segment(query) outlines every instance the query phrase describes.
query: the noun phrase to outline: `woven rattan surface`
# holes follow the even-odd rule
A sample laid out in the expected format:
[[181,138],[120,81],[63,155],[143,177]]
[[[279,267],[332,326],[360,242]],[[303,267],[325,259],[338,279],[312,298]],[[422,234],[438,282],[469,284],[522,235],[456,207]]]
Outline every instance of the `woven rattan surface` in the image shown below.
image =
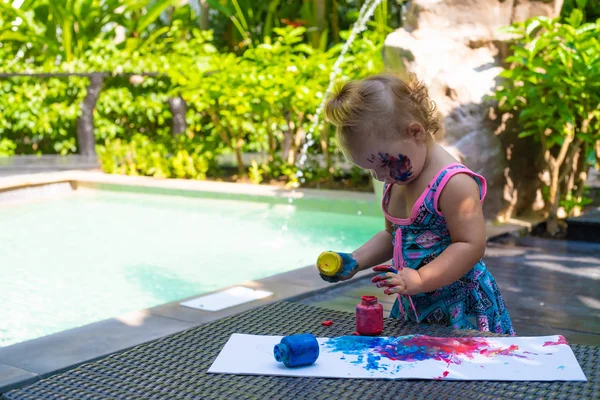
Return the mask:
[[[6,400],[50,399],[170,399],[323,399],[327,398],[372,399],[378,398],[387,399],[425,398],[432,399],[505,399],[509,398],[528,399],[576,399],[587,398],[598,399],[600,395],[599,365],[600,361],[600,347],[572,345],[573,349],[587,377],[589,382],[494,382],[472,381],[326,379],[261,376],[242,376],[207,374],[208,369],[232,333],[286,335],[302,332],[310,332],[318,336],[332,337],[351,334],[354,330],[354,315],[295,303],[280,302],[179,333],[82,366],[3,395]],[[385,336],[397,336],[418,333],[439,336],[482,336],[480,331],[454,331],[441,327],[417,325],[386,319]],[[330,327],[321,326],[321,321],[331,318],[335,323]]]

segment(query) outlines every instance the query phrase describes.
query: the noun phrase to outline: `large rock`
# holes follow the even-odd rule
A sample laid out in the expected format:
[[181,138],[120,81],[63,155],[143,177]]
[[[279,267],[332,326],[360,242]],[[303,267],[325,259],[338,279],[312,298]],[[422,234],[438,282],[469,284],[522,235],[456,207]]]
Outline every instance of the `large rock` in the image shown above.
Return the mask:
[[436,135],[439,142],[462,156],[462,160],[468,167],[481,174],[488,180],[488,197],[484,211],[487,217],[493,217],[508,207],[505,186],[512,175],[509,170],[518,170],[518,159],[514,157],[507,163],[504,147],[497,135],[499,120],[495,118],[495,102],[487,98],[493,91],[506,54],[506,34],[500,33],[500,28],[538,15],[557,16],[562,6],[562,0],[412,0],[407,10],[405,26],[387,36],[384,51],[384,60],[388,69],[413,72],[428,84],[431,97],[435,102],[443,120],[443,131]]

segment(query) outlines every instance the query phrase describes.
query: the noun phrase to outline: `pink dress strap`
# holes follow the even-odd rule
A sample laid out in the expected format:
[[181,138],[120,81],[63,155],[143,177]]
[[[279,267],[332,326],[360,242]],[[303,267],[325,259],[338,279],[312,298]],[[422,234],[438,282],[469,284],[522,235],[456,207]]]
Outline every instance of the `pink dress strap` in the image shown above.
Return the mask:
[[409,225],[414,222],[418,214],[419,209],[432,188],[438,180],[441,175],[448,170],[452,171],[452,168],[459,167],[463,167],[456,170],[465,172],[470,170],[458,163],[454,163],[446,166],[437,172],[435,176],[431,180],[412,207],[410,216],[407,218],[397,218],[390,215],[387,210],[389,203],[390,190],[393,185],[387,184],[384,187],[384,194],[382,200],[382,209],[386,218],[391,222],[397,225]]
[[475,180],[479,187],[480,193],[480,200],[482,204],[487,193],[487,183],[484,177],[461,165],[464,168],[457,168],[449,169],[438,184],[436,192],[434,196],[433,205],[434,210],[438,215],[443,216],[439,210],[439,199],[442,192],[449,180],[456,175],[461,174],[466,174],[470,176]]

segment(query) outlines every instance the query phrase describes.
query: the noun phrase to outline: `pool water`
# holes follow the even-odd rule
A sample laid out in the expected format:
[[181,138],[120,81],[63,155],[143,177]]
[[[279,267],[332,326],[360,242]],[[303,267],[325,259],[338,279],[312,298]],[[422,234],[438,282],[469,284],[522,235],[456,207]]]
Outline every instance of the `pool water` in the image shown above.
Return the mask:
[[258,279],[313,264],[321,250],[351,251],[362,244],[383,227],[383,217],[360,215],[356,212],[339,213],[310,210],[291,204],[139,194],[96,190],[79,190],[69,197],[0,208],[0,347],[80,326],[129,312],[154,306],[254,279]]

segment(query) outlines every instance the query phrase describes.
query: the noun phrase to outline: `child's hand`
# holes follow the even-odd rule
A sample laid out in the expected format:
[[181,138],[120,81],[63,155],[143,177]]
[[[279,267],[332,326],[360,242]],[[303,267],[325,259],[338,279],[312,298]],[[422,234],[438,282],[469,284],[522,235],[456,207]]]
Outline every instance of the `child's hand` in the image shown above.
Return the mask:
[[418,271],[408,268],[404,268],[398,271],[396,271],[392,266],[383,265],[385,266],[377,266],[372,269],[377,272],[388,271],[375,276],[371,281],[376,284],[378,288],[386,287],[388,288],[383,292],[388,295],[394,294],[409,295],[414,295],[422,293],[423,282]]
[[333,276],[329,276],[319,273],[322,279],[328,282],[333,283],[350,279],[358,272],[358,265],[357,261],[353,258],[351,254],[343,253],[338,253],[342,259],[343,263],[343,269],[337,274]]

